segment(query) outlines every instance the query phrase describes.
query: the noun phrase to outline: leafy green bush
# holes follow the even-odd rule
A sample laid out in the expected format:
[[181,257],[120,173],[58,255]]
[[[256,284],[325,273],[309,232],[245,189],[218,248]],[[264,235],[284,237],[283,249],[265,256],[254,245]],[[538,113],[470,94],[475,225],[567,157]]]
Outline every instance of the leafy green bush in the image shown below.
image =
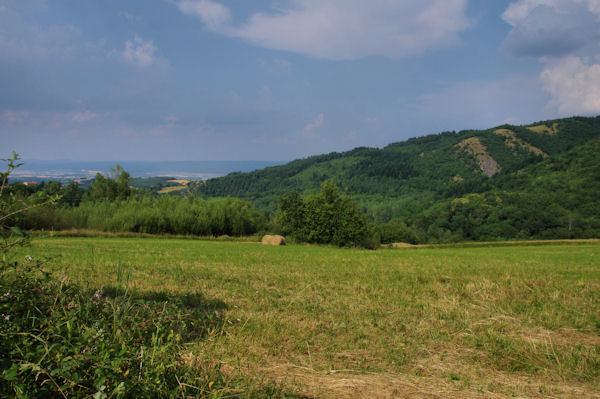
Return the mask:
[[24,262],[4,262],[0,271],[0,362],[0,396],[31,397],[152,397],[197,396],[223,385],[218,370],[196,370],[181,363],[182,344],[201,337],[212,327],[221,322],[218,315],[219,302],[207,302],[199,295],[176,297],[155,294],[137,298],[127,294],[119,295],[119,289],[110,289],[105,292],[87,292],[63,278],[57,278],[43,271],[39,263],[29,258]]

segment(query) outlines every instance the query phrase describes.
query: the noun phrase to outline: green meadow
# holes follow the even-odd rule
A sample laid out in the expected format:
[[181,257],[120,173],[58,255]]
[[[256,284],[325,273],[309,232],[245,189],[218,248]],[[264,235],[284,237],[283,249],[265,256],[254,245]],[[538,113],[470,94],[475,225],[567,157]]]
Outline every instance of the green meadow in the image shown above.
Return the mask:
[[208,334],[185,346],[180,361],[189,364],[218,366],[224,374],[261,384],[282,387],[303,397],[314,398],[519,397],[596,398],[600,396],[600,242],[565,244],[456,248],[382,249],[375,251],[304,245],[272,247],[250,242],[232,242],[144,238],[122,238],[49,237],[34,240],[30,247],[19,249],[17,257],[29,256],[48,260],[44,267],[91,290],[127,289],[131,295],[169,297],[200,294],[217,314],[219,322],[212,326]]

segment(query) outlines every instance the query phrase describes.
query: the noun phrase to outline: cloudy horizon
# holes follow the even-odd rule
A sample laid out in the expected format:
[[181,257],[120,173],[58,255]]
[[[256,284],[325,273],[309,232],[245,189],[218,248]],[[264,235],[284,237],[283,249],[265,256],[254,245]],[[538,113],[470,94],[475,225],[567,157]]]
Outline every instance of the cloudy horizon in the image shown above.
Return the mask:
[[356,0],[147,0],[118,1],[0,0],[0,133],[3,159],[16,150],[24,159],[123,160],[131,161],[218,160],[288,160],[361,146],[380,147],[409,138],[452,130],[489,128],[504,123],[521,124],[576,115],[600,115],[600,2],[596,0],[374,0],[367,2]]

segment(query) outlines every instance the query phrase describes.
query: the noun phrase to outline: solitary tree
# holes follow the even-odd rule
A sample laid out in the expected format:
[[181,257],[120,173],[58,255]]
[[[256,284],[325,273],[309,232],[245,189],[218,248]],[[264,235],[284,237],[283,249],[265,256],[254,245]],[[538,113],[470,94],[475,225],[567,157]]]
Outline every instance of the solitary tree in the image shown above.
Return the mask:
[[301,199],[295,191],[280,197],[277,219],[284,233],[290,235],[299,241],[314,243],[332,244],[340,246],[358,246],[372,248],[377,247],[378,241],[374,231],[367,222],[365,217],[360,212],[358,205],[349,198],[340,196],[337,186],[332,181],[327,181],[322,184],[320,193]]

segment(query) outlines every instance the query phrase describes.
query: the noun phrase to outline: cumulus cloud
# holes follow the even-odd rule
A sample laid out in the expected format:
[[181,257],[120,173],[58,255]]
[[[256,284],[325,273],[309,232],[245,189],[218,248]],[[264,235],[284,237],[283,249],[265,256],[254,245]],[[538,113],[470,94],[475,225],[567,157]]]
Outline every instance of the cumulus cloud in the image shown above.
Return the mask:
[[180,11],[186,14],[193,15],[201,19],[206,26],[211,29],[216,29],[220,27],[225,23],[230,22],[231,14],[229,9],[219,3],[209,0],[187,0],[176,3],[176,4]]
[[136,34],[132,42],[130,39],[125,42],[125,48],[122,54],[124,59],[130,64],[142,67],[146,67],[152,65],[155,60],[155,53],[158,49],[153,44],[152,40],[145,40]]
[[557,57],[571,54],[589,45],[596,44],[600,38],[600,2],[596,0],[520,0],[509,5],[501,17],[513,27],[513,28],[505,40],[504,47],[514,54],[522,56],[546,56]]
[[288,0],[283,7],[271,12],[258,12],[251,15],[246,21],[239,25],[232,25],[230,9],[212,0],[186,0],[175,3],[181,12],[198,17],[207,27],[221,34],[244,39],[262,47],[299,53],[319,58],[343,60],[379,55],[396,58],[423,52],[433,48],[445,47],[459,42],[459,34],[470,26],[466,13],[467,0],[406,0],[402,1],[374,0],[367,2],[360,0]]
[[307,124],[304,129],[305,132],[310,132],[319,129],[322,125],[324,121],[324,113],[320,113],[317,119]]
[[516,55],[538,57],[545,67],[540,74],[541,87],[551,96],[549,107],[558,116],[565,116],[573,114],[588,114],[600,112],[600,58],[596,56],[600,51],[600,0],[519,0],[510,4],[501,17],[514,28],[504,41],[505,48]]
[[582,113],[587,114],[600,113],[600,65],[596,64],[590,63],[589,58],[582,58],[574,56],[570,56],[563,59],[550,61],[541,74],[544,87],[553,97],[552,105],[554,105],[562,115],[577,114]]
[[324,121],[324,113],[321,112],[315,120],[306,124],[304,128],[300,134],[300,136],[307,138],[314,138],[317,136],[315,132],[317,130],[323,125]]

